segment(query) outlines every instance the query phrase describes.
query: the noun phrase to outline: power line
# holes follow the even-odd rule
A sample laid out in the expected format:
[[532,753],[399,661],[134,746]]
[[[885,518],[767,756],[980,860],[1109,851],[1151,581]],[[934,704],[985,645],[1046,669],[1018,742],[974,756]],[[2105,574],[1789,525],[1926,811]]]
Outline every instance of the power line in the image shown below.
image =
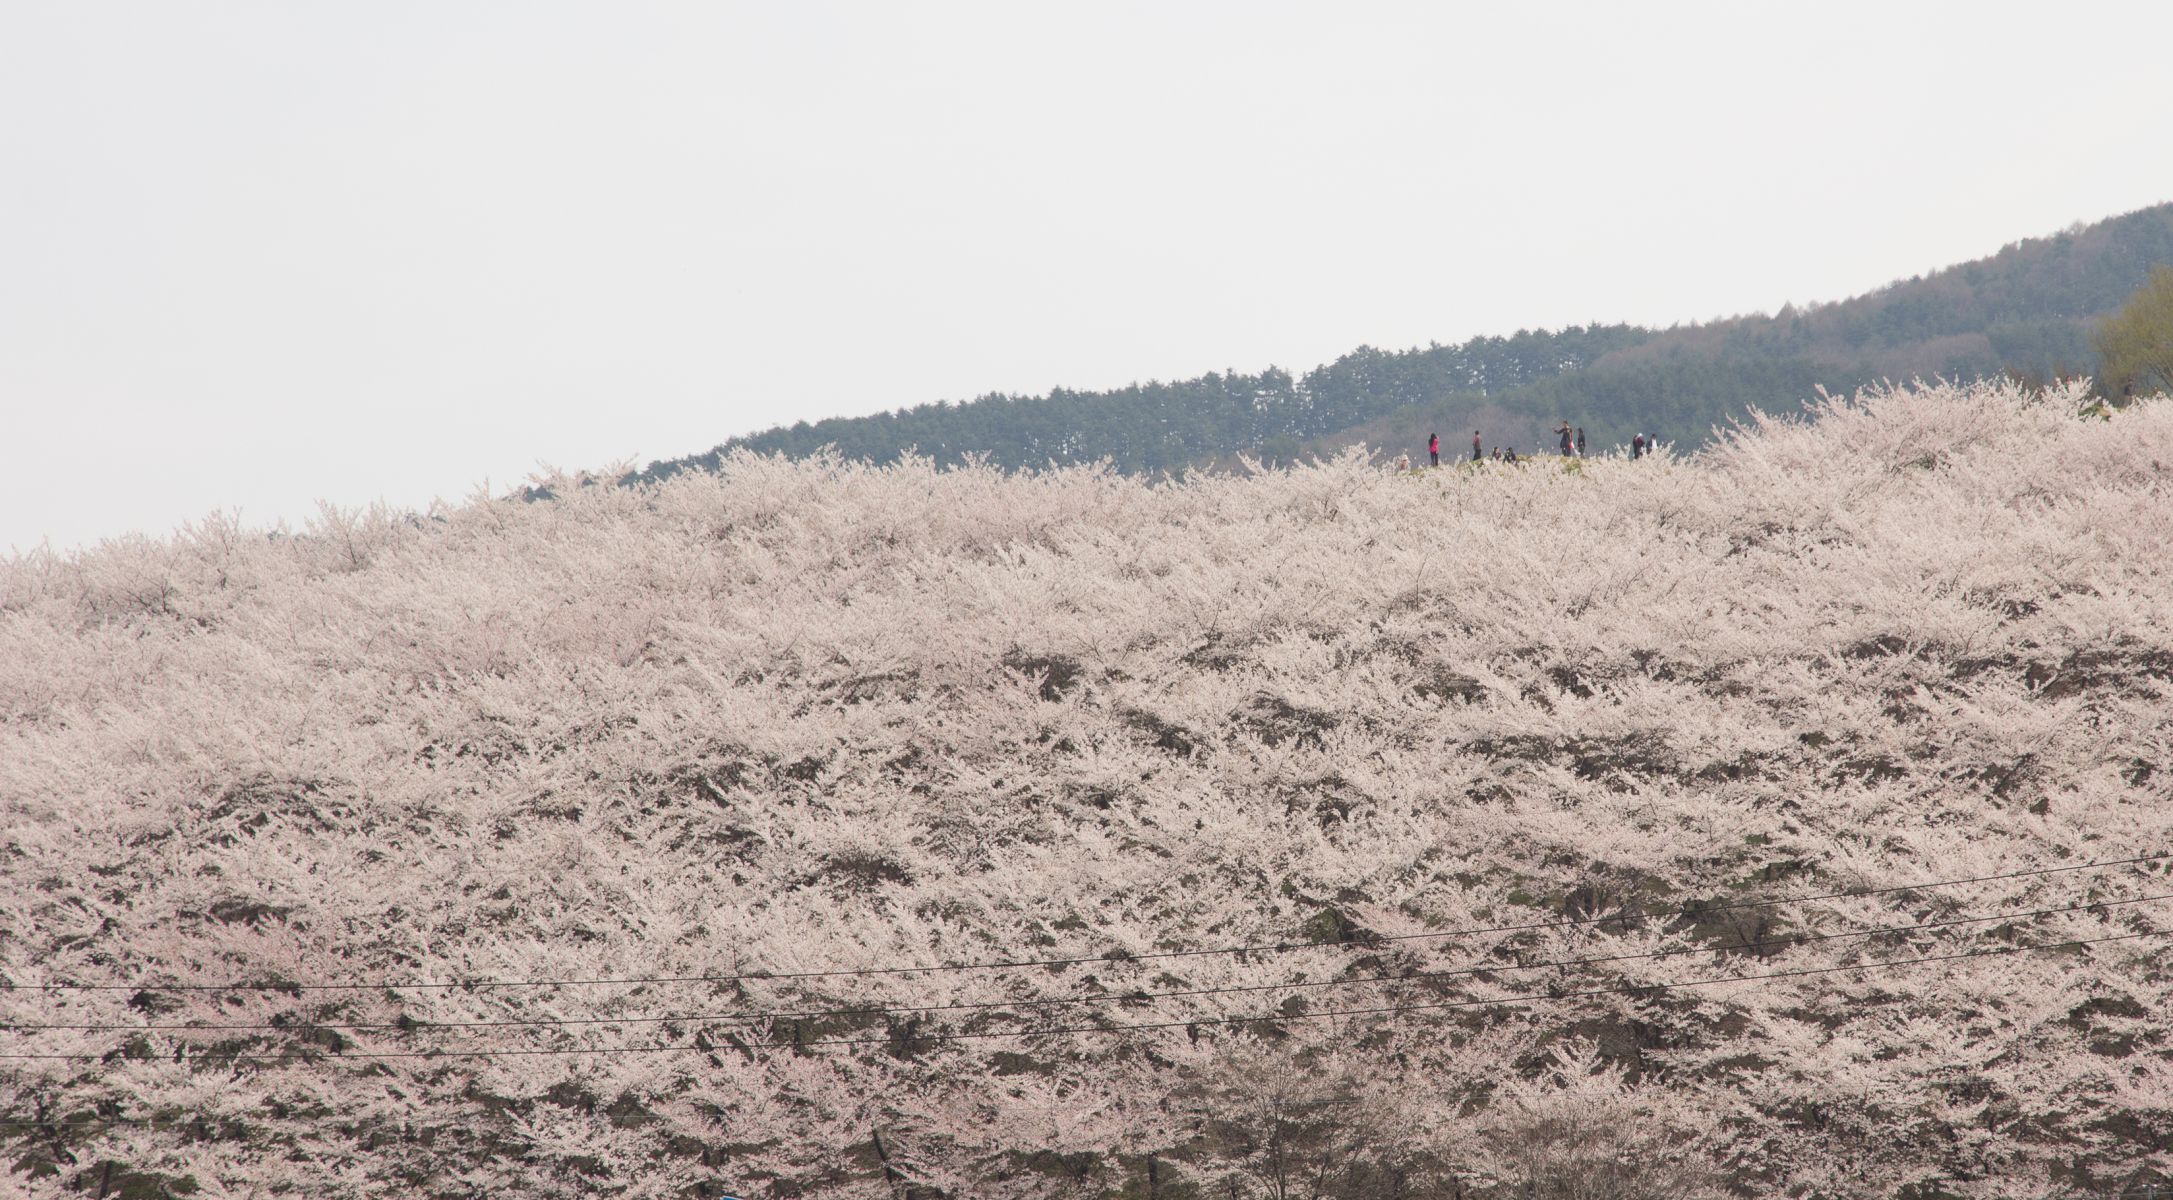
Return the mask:
[[[1325,947],[1362,949],[1407,941],[1561,929],[1626,921],[1625,915],[1617,914],[1540,922],[1373,936],[1352,940],[1321,939],[1137,953],[1119,948],[1094,956],[1032,959],[1004,959],[928,965],[709,975],[675,975],[554,979],[421,981],[382,980],[353,983],[315,983],[244,981],[215,984],[88,984],[66,983],[24,984],[0,981],[0,991],[124,991],[179,992],[230,991],[439,990],[682,983],[733,983],[804,979],[926,974],[959,971],[1013,969],[1257,953],[1278,953]],[[1652,917],[1673,920],[1727,912],[1837,899],[1862,898],[1928,889],[2136,865],[2173,857],[2171,851],[2120,859],[1888,886],[1682,908]]]
[[[658,1053],[765,1048],[796,1049],[827,1045],[852,1046],[1118,1033],[1291,1022],[1562,1001],[1608,995],[1643,996],[1701,986],[1753,983],[2024,953],[2060,950],[2167,935],[2173,930],[2156,930],[2028,946],[2003,947],[1858,964],[1645,984],[1628,983],[1578,990],[1527,993],[1496,998],[1246,1016],[1009,1030],[824,1038],[785,1041],[772,1039],[746,1043],[697,1041],[689,1044],[579,1048],[509,1048],[466,1050],[387,1051],[330,1056],[339,1061],[374,1061],[396,1059],[489,1059],[493,1058]],[[241,1053],[188,1055],[188,1062],[297,1062],[290,1054]],[[112,1055],[5,1053],[0,1060],[106,1062]]]
[[[1306,981],[996,1001],[959,1002],[935,1005],[889,1005],[857,1008],[561,1018],[510,1018],[468,1021],[421,1021],[410,1019],[374,1022],[325,1021],[143,1024],[0,1022],[0,1030],[23,1032],[33,1031],[184,1032],[270,1031],[301,1033],[313,1030],[421,1030],[675,1023],[757,1023],[773,1021],[1099,1004],[1139,1003],[1167,999],[1437,980],[1498,972],[1543,970],[1721,952],[1723,947],[1691,946],[1645,952],[1519,963],[1483,964],[1450,969]],[[2173,898],[2172,892],[2118,900],[2092,900],[2069,905],[1881,927],[1776,937],[1763,944],[1777,949],[1813,943],[1907,933],[2134,905]]]

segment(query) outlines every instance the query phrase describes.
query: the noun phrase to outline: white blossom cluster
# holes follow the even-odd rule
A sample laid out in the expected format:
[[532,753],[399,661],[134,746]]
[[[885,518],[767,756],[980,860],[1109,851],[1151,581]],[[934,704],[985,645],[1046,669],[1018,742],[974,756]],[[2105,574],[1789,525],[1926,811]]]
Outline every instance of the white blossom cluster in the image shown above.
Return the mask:
[[1355,454],[1312,467],[1157,483],[1087,468],[1034,473],[749,458],[643,489],[554,477],[537,500],[482,500],[422,516],[331,510],[300,534],[251,532],[216,516],[178,535],[0,563],[0,1149],[0,1189],[37,1196],[193,1185],[198,1196],[1049,1196],[1545,1194],[1546,1179],[1616,1177],[1799,1196],[2027,1195],[2173,1174],[2173,899],[2167,862],[2020,875],[2173,851],[2173,404],[2078,416],[2081,393],[1930,385],[1820,402],[1803,418],[1758,419],[1701,453],[1382,472]]

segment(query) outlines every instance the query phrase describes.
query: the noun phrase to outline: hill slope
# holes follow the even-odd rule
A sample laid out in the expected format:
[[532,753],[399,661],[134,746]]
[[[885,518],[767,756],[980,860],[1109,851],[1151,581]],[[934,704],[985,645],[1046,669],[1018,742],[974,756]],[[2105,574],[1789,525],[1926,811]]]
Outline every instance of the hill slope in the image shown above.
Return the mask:
[[1416,451],[1433,430],[1459,452],[1476,426],[1489,444],[1529,449],[1548,443],[1543,431],[1565,416],[1586,427],[1596,446],[1624,443],[1639,430],[1691,445],[1752,407],[1788,412],[1823,388],[1840,394],[1883,379],[1991,377],[2010,369],[2045,377],[2095,370],[2087,329],[2140,288],[2153,264],[2173,264],[2173,203],[2008,246],[1990,257],[1912,279],[1842,302],[1662,331],[1612,325],[1539,332],[1396,352],[1364,347],[1299,377],[1274,368],[1094,393],[1060,389],[1045,396],[988,395],[961,404],[936,403],[858,418],[835,418],[759,432],[694,456],[651,464],[639,477],[653,481],[687,469],[712,469],[734,448],[804,458],[829,445],[848,458],[888,463],[915,449],[946,465],[974,455],[1008,469],[1108,460],[1121,472],[1171,472],[1207,462],[1232,463],[1241,451],[1279,462],[1355,444]]
[[554,501],[477,503],[423,522],[336,514],[306,536],[270,539],[214,524],[181,538],[0,566],[0,1131],[10,1188],[224,1195],[1262,1196],[1302,1175],[1319,1195],[1647,1194],[1999,1195],[2165,1177],[2173,1170],[2172,900],[2164,861],[2020,876],[2166,850],[2173,683],[2173,404],[2079,420],[2076,398],[1984,388],[1907,392],[1826,405],[1815,424],[1764,422],[1700,455],[1389,475],[1357,461],[1162,486],[1090,469],[1024,475],[740,457],[653,489],[558,485]]

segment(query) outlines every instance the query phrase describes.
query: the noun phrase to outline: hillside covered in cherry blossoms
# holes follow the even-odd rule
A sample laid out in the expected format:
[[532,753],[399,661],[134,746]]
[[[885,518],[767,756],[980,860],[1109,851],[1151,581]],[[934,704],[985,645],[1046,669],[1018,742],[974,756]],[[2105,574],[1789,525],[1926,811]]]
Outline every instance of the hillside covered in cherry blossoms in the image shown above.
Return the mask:
[[2039,1196],[2173,1179],[2173,806],[2173,404],[2083,412],[2083,394],[1988,385],[1879,392],[1739,429],[1698,454],[1389,471],[1354,453],[1327,464],[1162,484],[1086,467],[1038,473],[751,458],[640,488],[551,479],[541,501],[484,500],[423,515],[328,511],[307,530],[265,534],[213,517],[176,536],[0,565],[0,1191],[30,1196],[1227,1197]]

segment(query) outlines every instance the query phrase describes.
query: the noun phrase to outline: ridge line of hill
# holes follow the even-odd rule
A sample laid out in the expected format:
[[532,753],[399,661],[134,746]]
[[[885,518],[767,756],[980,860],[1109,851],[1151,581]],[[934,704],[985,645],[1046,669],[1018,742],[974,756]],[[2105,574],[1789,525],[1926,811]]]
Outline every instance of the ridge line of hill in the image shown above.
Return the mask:
[[736,449],[801,459],[826,450],[882,464],[916,452],[948,465],[976,457],[1007,470],[1107,460],[1120,473],[1177,473],[1204,466],[1234,467],[1243,455],[1275,463],[1320,456],[1353,445],[1421,448],[1429,432],[1441,432],[1461,451],[1463,430],[1478,429],[1489,446],[1539,448],[1559,419],[1585,426],[1594,445],[1626,443],[1637,431],[1691,444],[1753,408],[1791,409],[1820,392],[1846,393],[1882,380],[1939,377],[1961,381],[2012,372],[2043,379],[2094,372],[2089,327],[2140,288],[2153,265],[2173,264],[2173,202],[2007,245],[1988,257],[1893,282],[1853,298],[1660,330],[1617,323],[1534,330],[1395,352],[1365,346],[1299,375],[1275,366],[1089,392],[1059,387],[1039,396],[990,393],[955,404],[944,400],[865,416],[803,421],[731,439],[704,453],[652,462],[629,480],[658,480],[686,470],[713,470]]

